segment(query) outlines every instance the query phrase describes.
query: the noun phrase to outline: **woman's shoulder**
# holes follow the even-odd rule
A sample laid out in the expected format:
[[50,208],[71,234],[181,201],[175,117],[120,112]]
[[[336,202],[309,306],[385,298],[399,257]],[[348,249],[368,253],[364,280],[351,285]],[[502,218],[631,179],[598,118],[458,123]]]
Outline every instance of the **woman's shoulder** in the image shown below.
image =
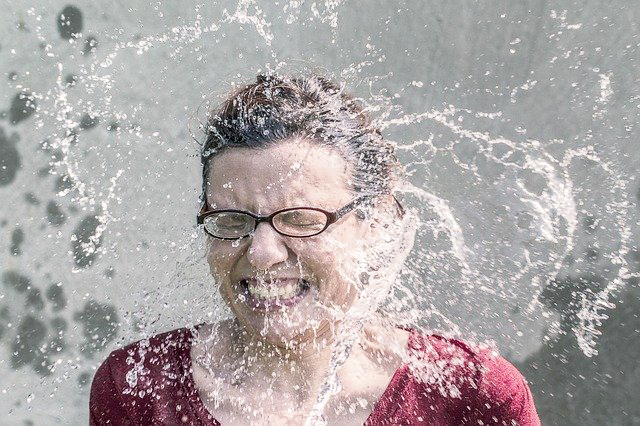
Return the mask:
[[524,377],[510,362],[500,355],[496,349],[486,344],[473,343],[455,338],[434,334],[423,334],[413,331],[409,339],[409,354],[410,364],[417,367],[421,365],[425,366],[430,374],[443,377],[447,374],[456,381],[463,378],[472,382],[472,388],[483,391],[494,391],[507,390],[524,382]]
[[189,351],[193,334],[189,328],[180,328],[143,339],[112,351],[96,372],[91,386],[90,405],[91,424],[126,424],[127,420],[134,422],[143,419],[156,419],[160,420],[189,418],[198,416],[189,408],[190,389],[188,381],[190,376],[190,364]]
[[438,361],[442,363],[448,362],[466,369],[477,370],[481,371],[490,369],[516,369],[506,359],[501,356],[495,348],[487,344],[469,342],[457,338],[449,337],[437,334],[430,334],[422,333],[412,330],[409,337],[408,345],[411,356],[424,360]]
[[112,351],[102,363],[98,369],[93,381],[105,379],[107,375],[116,387],[128,387],[133,388],[138,387],[140,381],[145,382],[155,381],[163,377],[170,377],[176,374],[191,346],[192,334],[190,328],[181,328],[157,334],[147,338],[139,340]]
[[503,357],[491,346],[466,342],[459,339],[433,334],[423,334],[412,332],[409,341],[409,365],[413,379],[420,383],[420,388],[425,392],[445,398],[454,398],[465,402],[459,406],[459,415],[470,416],[475,419],[486,418],[510,419],[524,425],[539,424],[538,418],[531,393],[525,379],[515,366]]

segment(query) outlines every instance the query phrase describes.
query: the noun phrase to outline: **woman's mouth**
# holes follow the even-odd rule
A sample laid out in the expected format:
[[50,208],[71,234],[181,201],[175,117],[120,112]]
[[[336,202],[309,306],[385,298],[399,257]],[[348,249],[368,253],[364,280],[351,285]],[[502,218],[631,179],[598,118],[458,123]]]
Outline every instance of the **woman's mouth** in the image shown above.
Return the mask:
[[265,310],[281,307],[288,307],[294,305],[304,298],[310,289],[310,285],[308,281],[304,279],[290,278],[274,279],[267,282],[255,279],[244,279],[240,280],[241,289],[246,303],[254,309]]

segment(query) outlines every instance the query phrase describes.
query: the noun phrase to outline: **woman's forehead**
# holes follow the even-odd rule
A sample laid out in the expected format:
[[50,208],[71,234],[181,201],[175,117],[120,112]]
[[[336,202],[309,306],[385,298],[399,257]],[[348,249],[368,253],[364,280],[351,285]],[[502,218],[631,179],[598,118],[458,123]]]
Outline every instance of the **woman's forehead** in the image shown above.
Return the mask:
[[225,204],[230,203],[242,205],[255,204],[270,206],[306,201],[332,203],[335,199],[339,201],[350,197],[351,175],[347,162],[331,148],[302,140],[291,140],[281,142],[262,149],[232,148],[213,158],[207,189],[207,196],[210,204]]

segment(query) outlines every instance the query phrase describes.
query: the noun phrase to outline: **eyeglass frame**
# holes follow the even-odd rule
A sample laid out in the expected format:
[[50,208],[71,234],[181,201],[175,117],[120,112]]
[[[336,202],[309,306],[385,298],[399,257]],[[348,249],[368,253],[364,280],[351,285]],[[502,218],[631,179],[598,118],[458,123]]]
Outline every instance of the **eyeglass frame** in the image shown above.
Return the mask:
[[[325,231],[328,227],[336,222],[359,205],[367,200],[383,194],[377,195],[365,195],[358,197],[347,204],[332,212],[319,208],[302,206],[286,208],[276,211],[269,215],[260,215],[247,211],[235,209],[206,210],[209,203],[205,200],[197,217],[197,225],[204,225],[204,219],[214,213],[241,213],[249,216],[253,218],[255,222],[254,230],[245,235],[240,237],[220,237],[212,235],[204,226],[205,232],[212,237],[221,240],[237,240],[245,238],[254,233],[260,223],[264,222],[268,222],[277,233],[283,236],[293,238],[307,238],[316,236]],[[278,230],[273,223],[273,219],[277,214],[300,209],[304,209],[317,211],[323,213],[328,218],[323,229],[313,234],[301,236],[289,235]],[[396,203],[401,217],[404,216],[405,211],[403,207],[396,197],[392,195]]]

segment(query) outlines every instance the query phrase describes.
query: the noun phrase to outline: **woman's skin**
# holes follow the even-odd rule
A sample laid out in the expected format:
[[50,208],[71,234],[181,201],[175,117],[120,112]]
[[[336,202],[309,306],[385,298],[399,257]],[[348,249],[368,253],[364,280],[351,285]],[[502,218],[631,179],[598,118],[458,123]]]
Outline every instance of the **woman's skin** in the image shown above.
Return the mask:
[[[336,328],[347,310],[358,301],[358,262],[380,230],[375,221],[359,219],[353,211],[319,235],[306,238],[293,238],[280,235],[267,223],[261,223],[253,235],[235,242],[209,238],[207,259],[221,294],[235,316],[235,320],[201,328],[197,342],[192,349],[193,373],[201,398],[214,417],[223,424],[303,424],[315,402],[329,365]],[[236,209],[265,215],[287,207],[317,207],[333,212],[354,199],[349,166],[333,149],[302,139],[288,139],[264,149],[232,148],[213,158],[206,196],[211,209]],[[388,329],[374,318],[365,328],[359,344],[339,371],[342,390],[331,401],[324,411],[329,424],[363,424],[402,362],[409,333],[394,328]],[[307,281],[292,306],[272,305],[267,309],[257,308],[248,301],[246,282],[272,289],[290,285],[297,286],[299,278]],[[381,205],[388,205],[390,201],[383,199]]]

